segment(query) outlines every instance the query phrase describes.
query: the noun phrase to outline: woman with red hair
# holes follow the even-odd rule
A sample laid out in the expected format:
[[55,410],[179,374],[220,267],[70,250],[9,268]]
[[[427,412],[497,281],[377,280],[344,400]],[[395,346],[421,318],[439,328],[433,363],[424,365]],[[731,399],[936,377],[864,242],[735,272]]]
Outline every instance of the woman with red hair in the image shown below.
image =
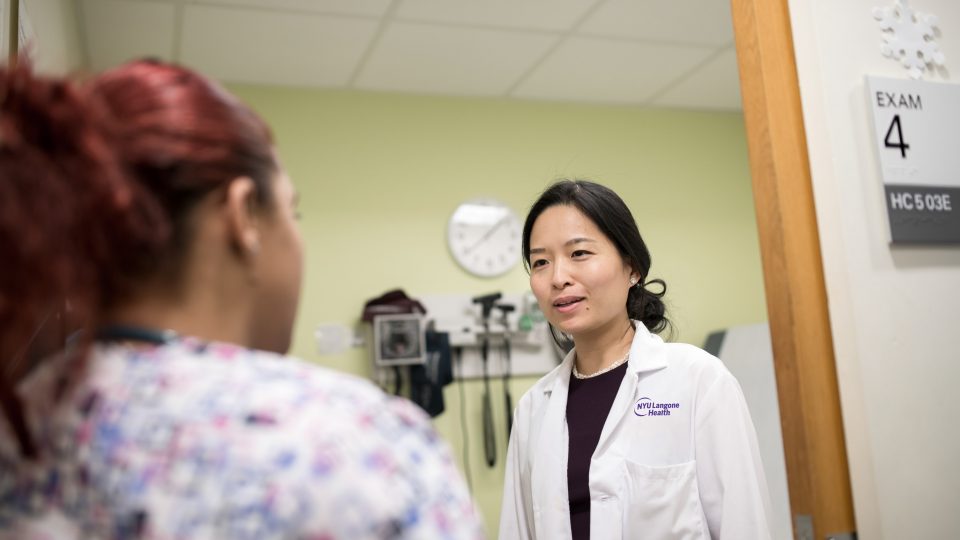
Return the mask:
[[[476,510],[448,451],[423,414],[410,403],[388,397],[368,383],[283,356],[289,347],[301,278],[302,246],[296,220],[296,193],[275,155],[269,131],[257,116],[217,85],[186,69],[152,60],[131,63],[82,83],[35,76],[27,65],[0,69],[0,398],[6,422],[0,420],[0,538],[475,538],[482,535]],[[52,310],[65,304],[76,332],[66,350],[34,365],[26,359],[30,338]]]

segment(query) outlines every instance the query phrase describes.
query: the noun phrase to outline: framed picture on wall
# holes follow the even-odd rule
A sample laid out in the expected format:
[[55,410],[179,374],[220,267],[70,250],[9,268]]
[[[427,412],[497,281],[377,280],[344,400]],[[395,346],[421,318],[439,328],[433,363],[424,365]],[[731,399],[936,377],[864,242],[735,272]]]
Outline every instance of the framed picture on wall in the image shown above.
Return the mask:
[[374,358],[377,366],[391,366],[424,364],[426,360],[425,323],[423,316],[418,314],[405,314],[401,315],[379,315],[374,318]]

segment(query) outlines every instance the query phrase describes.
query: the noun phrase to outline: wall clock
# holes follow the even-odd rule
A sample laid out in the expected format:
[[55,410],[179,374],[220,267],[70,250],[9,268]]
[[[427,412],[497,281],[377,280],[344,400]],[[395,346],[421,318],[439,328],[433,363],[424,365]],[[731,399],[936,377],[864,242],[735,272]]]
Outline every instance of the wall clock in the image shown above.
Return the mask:
[[517,216],[509,206],[492,199],[477,199],[464,202],[458,206],[449,220],[447,232],[448,245],[452,255],[461,267],[472,274],[483,277],[491,277],[501,275],[509,271],[519,261],[520,255],[522,226]]

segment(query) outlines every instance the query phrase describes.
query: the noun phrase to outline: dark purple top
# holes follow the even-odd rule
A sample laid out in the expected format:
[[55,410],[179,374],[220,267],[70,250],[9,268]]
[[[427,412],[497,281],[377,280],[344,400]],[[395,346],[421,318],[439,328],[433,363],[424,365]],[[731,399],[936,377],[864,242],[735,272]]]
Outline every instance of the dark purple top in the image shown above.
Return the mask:
[[627,368],[627,362],[610,371],[590,379],[578,379],[571,374],[566,412],[569,437],[567,477],[572,535],[573,540],[590,539],[590,505],[589,472],[592,456],[598,444],[602,429],[614,401]]

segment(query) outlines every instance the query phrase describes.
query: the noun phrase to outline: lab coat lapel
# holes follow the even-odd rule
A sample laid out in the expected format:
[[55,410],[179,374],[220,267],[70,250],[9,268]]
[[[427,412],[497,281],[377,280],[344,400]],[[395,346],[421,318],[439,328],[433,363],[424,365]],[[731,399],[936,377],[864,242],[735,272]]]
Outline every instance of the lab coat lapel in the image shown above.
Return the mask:
[[633,410],[634,405],[639,398],[637,394],[640,377],[643,373],[660,369],[666,367],[666,351],[662,341],[658,336],[652,335],[640,321],[634,321],[636,330],[634,339],[630,351],[630,355],[626,374],[605,422],[597,446],[598,453],[620,424]]
[[572,370],[573,352],[570,352],[555,374],[555,379],[544,387],[543,392],[549,394],[546,409],[542,419],[539,438],[532,460],[531,480],[534,505],[534,517],[537,538],[561,539],[570,538],[568,490],[566,480],[568,444],[568,436],[566,420],[566,408],[570,375]]

